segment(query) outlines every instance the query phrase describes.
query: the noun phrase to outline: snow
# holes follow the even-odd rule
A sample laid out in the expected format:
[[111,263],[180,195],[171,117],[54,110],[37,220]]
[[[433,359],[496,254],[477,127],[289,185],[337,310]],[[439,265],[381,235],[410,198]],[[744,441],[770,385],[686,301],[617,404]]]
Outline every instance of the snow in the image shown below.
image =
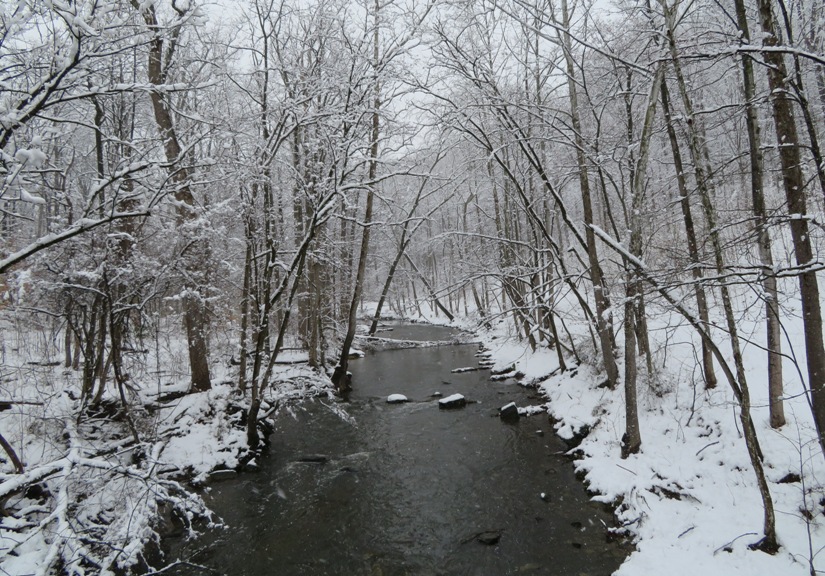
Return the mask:
[[464,396],[460,394],[457,393],[441,399],[439,401],[440,404],[449,404],[464,399]]
[[15,151],[14,157],[17,162],[24,164],[31,168],[41,168],[47,163],[47,155],[40,150],[35,148],[31,149],[20,148]]
[[228,386],[217,386],[207,392],[184,396],[168,409],[163,411],[163,424],[172,423],[168,430],[178,434],[169,439],[161,455],[163,462],[180,469],[192,469],[195,482],[204,482],[209,472],[217,468],[234,468],[240,465],[239,457],[246,452],[246,436],[242,429],[230,425],[226,419],[213,417],[217,414],[225,412],[232,389]]
[[[23,399],[27,402],[0,412],[0,431],[14,448],[25,466],[25,472],[17,475],[5,457],[0,463],[0,497],[11,516],[0,517],[0,574],[52,574],[55,563],[79,567],[79,558],[88,558],[100,566],[100,576],[122,573],[141,560],[145,545],[160,538],[157,531],[162,509],[179,517],[189,535],[195,535],[195,520],[207,527],[215,521],[201,497],[188,484],[208,483],[212,469],[238,469],[255,455],[249,452],[240,416],[250,401],[237,393],[227,364],[215,364],[213,386],[208,392],[187,394],[169,402],[170,393],[188,390],[184,340],[172,338],[159,349],[160,358],[150,356],[129,367],[136,396],[131,412],[142,439],[136,444],[123,418],[88,414],[78,421],[80,373],[62,368],[58,349],[41,347],[46,340],[35,325],[24,331],[5,325],[0,333],[0,347],[4,352],[4,366],[9,376],[3,383],[2,400]],[[277,366],[274,381],[264,394],[261,415],[269,418],[276,409],[309,396],[331,396],[328,379],[305,365]],[[20,489],[30,485],[41,485],[46,491],[44,497]],[[103,399],[118,407],[120,402],[111,386]],[[91,572],[69,571],[72,575]],[[158,373],[147,371],[158,366]]]
[[[531,354],[525,343],[509,338],[503,326],[481,335],[496,370],[514,367],[525,374],[524,384],[536,384],[548,401],[542,406],[529,407],[530,413],[547,412],[559,436],[569,441],[586,436],[572,452],[578,458],[574,464],[595,501],[616,505],[616,521],[632,539],[636,549],[617,572],[616,576],[643,576],[664,572],[676,576],[776,576],[811,575],[811,561],[817,570],[825,570],[825,517],[822,500],[825,495],[825,461],[817,443],[811,414],[795,366],[785,361],[785,406],[788,424],[780,430],[770,429],[767,405],[767,373],[762,322],[757,318],[740,318],[740,328],[750,344],[743,348],[753,405],[752,413],[765,457],[765,469],[776,511],[777,530],[781,548],[775,556],[747,548],[761,538],[763,517],[761,499],[742,436],[735,399],[722,380],[717,388],[706,392],[694,376],[698,374],[694,352],[700,342],[684,322],[659,310],[650,310],[651,334],[670,339],[666,364],[647,382],[640,364],[639,395],[642,451],[624,460],[619,455],[624,428],[624,396],[621,383],[614,391],[599,385],[605,378],[586,363],[559,373],[555,351],[541,350]],[[792,308],[785,324],[794,354],[804,363],[802,322]],[[801,482],[779,483],[788,473],[800,474]]]
[[392,394],[387,397],[387,402],[390,403],[400,403],[407,402],[408,398],[402,394]]

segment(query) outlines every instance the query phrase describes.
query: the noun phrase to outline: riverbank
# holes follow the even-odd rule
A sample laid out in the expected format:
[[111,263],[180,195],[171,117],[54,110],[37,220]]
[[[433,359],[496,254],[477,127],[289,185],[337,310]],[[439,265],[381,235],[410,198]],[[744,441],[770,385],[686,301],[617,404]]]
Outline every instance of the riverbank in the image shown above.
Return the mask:
[[[645,576],[665,570],[669,574],[804,576],[825,568],[823,516],[825,467],[815,439],[809,408],[793,373],[787,377],[786,400],[787,425],[777,432],[768,426],[762,352],[755,345],[745,349],[757,426],[775,507],[781,549],[774,557],[747,548],[760,537],[762,513],[759,496],[739,429],[733,397],[723,385],[709,392],[694,386],[696,365],[690,331],[680,328],[664,330],[669,318],[657,317],[652,332],[672,339],[663,366],[650,380],[639,383],[643,452],[622,461],[619,442],[624,431],[623,391],[603,389],[598,373],[585,364],[560,373],[554,350],[531,353],[502,323],[478,334],[497,371],[512,368],[521,373],[520,383],[535,386],[547,400],[537,406],[521,406],[523,414],[548,414],[559,436],[579,445],[571,451],[575,468],[595,500],[617,506],[616,518],[637,548],[615,574],[622,576]],[[257,467],[247,450],[241,421],[245,400],[234,391],[232,366],[219,365],[212,391],[175,397],[185,388],[185,374],[173,371],[157,375],[157,385],[136,390],[145,409],[132,413],[140,433],[149,442],[136,451],[126,419],[93,415],[74,425],[77,407],[71,391],[77,388],[77,374],[61,369],[34,347],[31,356],[6,357],[6,366],[17,366],[19,388],[7,389],[13,396],[31,401],[0,413],[0,431],[17,447],[26,467],[25,481],[43,490],[15,491],[22,477],[7,473],[0,480],[6,507],[15,514],[0,521],[0,568],[11,574],[39,574],[50,557],[81,558],[92,551],[112,568],[141,565],[144,545],[159,540],[157,518],[170,510],[187,521],[210,513],[193,485],[209,488],[213,473],[224,477]],[[263,414],[279,405],[282,410],[308,396],[332,400],[328,379],[303,365],[278,366],[277,385],[269,390]],[[91,527],[94,538],[75,538],[79,526]],[[49,387],[25,387],[31,381],[51,383]],[[790,338],[801,341],[801,333],[789,331]],[[163,362],[177,366],[172,356]],[[43,433],[32,435],[33,426]]]
[[[541,407],[555,423],[556,432],[567,441],[584,436],[572,453],[577,471],[595,500],[617,506],[616,519],[637,548],[615,574],[619,576],[644,576],[664,572],[671,576],[769,576],[808,576],[825,569],[825,461],[818,447],[810,411],[798,379],[787,378],[785,406],[788,422],[780,431],[769,428],[764,355],[756,344],[745,348],[756,423],[777,518],[777,528],[781,549],[774,556],[747,548],[761,538],[762,512],[760,496],[739,428],[735,400],[723,381],[717,389],[706,391],[696,385],[693,335],[686,328],[667,331],[672,341],[665,366],[644,382],[640,377],[639,396],[643,451],[624,460],[620,456],[620,444],[624,429],[624,395],[620,385],[615,391],[599,386],[603,378],[587,364],[559,373],[555,351],[532,352],[501,325],[480,335],[498,370],[513,367],[524,376],[521,383],[535,385],[548,400]],[[667,325],[667,318],[659,318],[652,331]],[[757,326],[750,326],[754,339],[758,339]]]
[[[244,418],[250,400],[237,392],[237,369],[228,362],[213,364],[213,385],[210,391],[189,394],[184,341],[172,341],[154,351],[137,351],[139,361],[129,363],[131,379],[123,391],[128,399],[128,411],[111,385],[96,406],[81,407],[81,372],[62,366],[59,348],[42,346],[45,340],[36,330],[8,328],[2,332],[3,376],[0,410],[0,432],[19,459],[22,470],[14,470],[5,451],[0,456],[4,460],[0,483],[0,574],[47,576],[57,570],[71,575],[123,573],[131,568],[141,574],[163,562],[154,556],[162,536],[174,525],[174,530],[194,536],[196,525],[207,526],[216,519],[202,497],[212,481],[257,468],[256,454],[247,449]],[[278,365],[261,410],[262,419],[274,418],[276,409],[287,411],[307,397],[333,399],[329,379],[301,364]],[[230,358],[228,349],[221,357]]]

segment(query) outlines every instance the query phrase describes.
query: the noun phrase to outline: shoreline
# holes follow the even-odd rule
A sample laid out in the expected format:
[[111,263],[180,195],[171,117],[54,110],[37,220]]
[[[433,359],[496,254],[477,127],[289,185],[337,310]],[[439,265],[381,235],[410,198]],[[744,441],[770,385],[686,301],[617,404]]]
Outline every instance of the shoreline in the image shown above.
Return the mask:
[[[497,369],[512,366],[542,395],[544,403],[529,410],[548,414],[557,435],[571,447],[567,454],[592,499],[613,509],[617,527],[612,531],[617,537],[628,538],[634,549],[614,576],[646,576],[668,565],[668,574],[675,576],[750,576],[757,575],[810,576],[813,572],[806,556],[813,554],[814,565],[825,569],[825,558],[815,554],[825,547],[825,499],[819,503],[820,512],[809,519],[799,512],[799,492],[805,485],[811,496],[821,493],[825,472],[821,454],[815,450],[796,471],[786,456],[790,444],[781,432],[771,431],[760,416],[759,432],[777,514],[781,550],[773,556],[747,548],[759,539],[761,510],[758,492],[745,453],[744,440],[739,438],[728,389],[723,388],[698,394],[699,399],[688,397],[678,383],[663,391],[645,390],[640,412],[643,437],[642,452],[623,461],[620,456],[620,443],[623,430],[623,390],[603,388],[598,373],[585,363],[560,374],[553,350],[528,351],[527,345],[487,330],[480,335]],[[806,413],[795,424],[798,432],[805,428]],[[688,400],[694,404],[685,414],[677,412]]]

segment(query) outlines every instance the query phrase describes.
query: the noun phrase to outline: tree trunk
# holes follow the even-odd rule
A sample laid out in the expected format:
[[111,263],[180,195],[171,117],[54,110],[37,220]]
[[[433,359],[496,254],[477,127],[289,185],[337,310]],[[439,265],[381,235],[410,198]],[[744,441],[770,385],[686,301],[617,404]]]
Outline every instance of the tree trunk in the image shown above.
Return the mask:
[[[825,199],[825,166],[814,120],[811,112],[811,108],[804,85],[802,70],[799,55],[795,54],[791,57],[794,64],[794,75],[788,77],[788,87],[793,88],[809,139],[810,151],[814,161],[812,167],[816,172],[821,196]],[[787,44],[791,46],[795,45],[791,20],[784,0],[779,0],[777,3],[782,13],[787,39]],[[804,48],[815,50],[813,46],[808,45]]]
[[239,343],[239,364],[238,387],[242,394],[246,393],[247,385],[248,345],[249,313],[251,292],[251,279],[253,262],[252,259],[252,247],[250,239],[247,236],[245,250],[244,271],[241,301],[241,321]]
[[[209,325],[208,312],[200,291],[201,285],[186,287],[183,303],[184,323],[187,336],[192,390],[198,392],[211,389],[211,380],[208,362],[207,335]],[[149,50],[147,70],[149,83],[154,86],[165,85],[167,72],[164,68],[164,45],[153,4],[142,4],[132,0],[133,6],[141,11],[145,22],[153,36],[149,42]],[[149,92],[155,121],[163,142],[166,159],[172,165],[182,161],[182,151],[163,90],[155,89]],[[170,168],[170,177],[176,185],[175,198],[178,223],[183,224],[195,220],[194,199],[190,186],[190,172],[183,166],[178,165],[175,170]],[[204,238],[191,239],[194,244],[183,261],[189,275],[199,276],[205,271],[208,260],[209,249]],[[175,31],[166,55],[168,59],[173,52],[177,31]]]
[[[399,264],[404,256],[406,250],[410,243],[412,236],[427,219],[420,219],[410,230],[410,225],[422,198],[423,193],[427,184],[430,180],[429,176],[424,178],[419,187],[415,198],[403,224],[401,235],[395,256],[391,264],[381,292],[371,324],[368,333],[371,337],[375,334],[381,315],[382,310]],[[430,167],[429,174],[432,175],[435,168],[444,156],[439,153],[434,162]],[[443,202],[429,212],[427,216],[431,216],[443,203]]]
[[624,354],[625,363],[624,372],[625,412],[626,421],[625,432],[622,437],[621,446],[621,457],[624,459],[640,451],[641,445],[641,438],[638,415],[637,392],[637,366],[636,333],[634,322],[635,308],[633,302],[637,281],[635,279],[627,281],[627,298],[624,305],[624,331],[625,335]]
[[[587,164],[584,152],[584,144],[579,113],[572,45],[569,33],[565,32],[561,36],[565,57],[571,120],[573,128],[584,221],[591,282],[593,286],[596,312],[596,324],[603,361],[609,387],[614,388],[618,381],[618,370],[613,352],[613,337],[611,327],[607,317],[610,308],[610,304],[599,258],[595,237],[592,228],[594,223]],[[563,26],[565,30],[569,30],[570,20],[566,0],[561,0]]]
[[[692,213],[688,189],[678,141],[671,114],[667,82],[663,80],[661,90],[661,97],[668,135],[672,154],[679,193],[690,260],[692,264],[691,269],[694,285],[694,291],[699,319],[706,327],[710,327],[709,320],[709,312],[703,278],[702,266]],[[706,389],[716,388],[717,380],[714,370],[713,356],[706,341],[702,339],[702,363],[704,380]]]
[[375,191],[376,185],[375,180],[377,175],[380,129],[381,88],[378,76],[379,67],[380,9],[379,0],[375,0],[373,8],[373,68],[374,74],[372,123],[370,141],[370,156],[368,164],[368,185],[366,203],[364,214],[364,223],[354,288],[349,308],[347,330],[342,346],[341,354],[332,376],[332,382],[340,393],[349,387],[348,372],[348,362],[350,351],[355,335],[357,319],[357,308],[361,298],[369,249]]
[[789,80],[782,53],[770,50],[779,44],[774,17],[769,0],[757,0],[765,50],[762,55],[768,66],[768,78],[771,95],[772,111],[782,173],[782,178],[790,219],[790,227],[797,265],[803,270],[798,275],[806,348],[808,377],[813,414],[822,450],[825,455],[825,349],[818,283],[815,271],[806,268],[815,262],[808,226],[804,176],[801,167],[801,156],[792,101],[788,94],[786,85]]
[[[408,254],[404,253],[404,258],[410,265],[421,280],[428,292],[430,298],[438,309],[445,314],[449,321],[453,321],[454,317],[438,298],[432,286]],[[417,296],[413,297],[417,300]]]
[[750,412],[750,399],[738,334],[728,283],[725,274],[725,267],[714,207],[711,195],[710,167],[703,164],[708,156],[704,135],[697,119],[682,70],[675,38],[676,12],[678,2],[672,7],[668,7],[665,0],[659,0],[664,10],[670,53],[685,111],[688,127],[688,139],[707,226],[709,230],[720,287],[720,293],[736,371],[736,380],[739,385],[740,418],[745,434],[746,443],[752,465],[755,471],[763,503],[763,527],[764,539],[757,545],[764,551],[773,553],[778,549],[773,504],[762,467],[762,457]]
[[[624,351],[625,369],[624,378],[626,429],[622,439],[622,459],[638,452],[642,442],[638,416],[637,393],[637,334],[640,317],[636,315],[639,310],[637,299],[641,297],[641,281],[634,266],[625,260],[626,282],[625,286],[626,296],[624,308],[624,330],[625,342]],[[627,224],[630,232],[629,243],[630,253],[637,259],[641,260],[643,248],[640,217],[645,200],[644,184],[659,90],[663,80],[663,68],[661,64],[657,69],[651,84],[646,105],[642,131],[639,138],[639,154],[634,166],[631,184],[631,207]]]
[[[773,428],[779,428],[785,424],[783,400],[782,360],[781,349],[781,328],[777,284],[773,269],[773,262],[767,214],[764,195],[764,175],[759,122],[756,104],[756,90],[752,58],[747,54],[742,54],[741,59],[749,151],[751,182],[752,210],[754,215],[758,251],[762,268],[762,282],[765,293],[766,321],[766,334],[768,357],[768,378],[770,423]],[[742,41],[749,44],[751,40],[744,1],[735,0],[737,19]]]

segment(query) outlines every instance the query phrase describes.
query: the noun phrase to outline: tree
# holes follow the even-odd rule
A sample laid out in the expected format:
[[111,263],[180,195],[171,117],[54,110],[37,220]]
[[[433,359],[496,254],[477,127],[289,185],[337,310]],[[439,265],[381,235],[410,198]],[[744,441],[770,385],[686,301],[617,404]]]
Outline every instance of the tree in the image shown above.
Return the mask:
[[[782,399],[783,393],[782,367],[781,326],[779,310],[779,296],[776,279],[773,273],[774,266],[764,193],[764,162],[761,147],[760,129],[756,99],[756,87],[752,56],[743,53],[741,60],[749,154],[752,204],[755,221],[756,240],[763,274],[762,284],[765,292],[766,327],[768,358],[768,379],[770,406],[770,419],[772,427],[779,428],[786,424]],[[735,0],[735,6],[738,25],[743,43],[750,44],[751,40],[745,5],[742,0]]]
[[805,186],[793,102],[787,90],[789,79],[782,52],[773,49],[780,45],[777,28],[770,2],[766,0],[757,0],[760,23],[763,35],[763,57],[769,66],[767,72],[771,95],[771,106],[781,167],[782,181],[785,193],[798,275],[807,358],[808,386],[810,391],[813,414],[819,436],[819,442],[825,455],[825,349],[819,291],[816,273],[811,267],[815,260],[810,236]]
[[[585,147],[579,110],[578,92],[576,84],[575,65],[572,42],[570,33],[571,25],[571,17],[566,0],[561,0],[561,22],[557,21],[554,13],[551,17],[559,27],[557,31],[559,42],[562,46],[565,60],[571,122],[578,169],[589,269],[589,273],[593,287],[595,305],[596,325],[602,352],[602,357],[609,387],[614,388],[618,381],[618,370],[613,353],[613,336],[611,327],[607,321],[610,307],[609,293],[604,277],[593,230],[594,220],[587,162],[585,156]],[[625,326],[633,326],[632,321],[629,325],[626,319]]]
[[384,73],[392,64],[404,54],[413,40],[433,5],[432,1],[426,2],[422,8],[407,15],[411,21],[410,27],[401,36],[392,38],[387,47],[381,46],[381,32],[385,16],[380,2],[376,0],[371,9],[372,22],[370,30],[365,30],[364,38],[369,37],[372,48],[370,62],[371,75],[368,91],[368,107],[370,120],[366,174],[365,179],[366,197],[363,216],[360,222],[362,233],[357,261],[358,265],[354,280],[352,296],[349,302],[345,333],[338,362],[331,377],[333,384],[339,391],[343,391],[349,386],[348,377],[348,362],[357,324],[357,311],[363,291],[365,271],[369,254],[374,202],[379,178],[381,131],[381,109],[391,97],[385,94],[384,84],[388,81]]
[[[195,8],[190,5],[185,9],[172,2],[176,17],[165,27],[159,23],[156,5],[131,0],[134,7],[142,16],[150,35],[147,58],[147,77],[152,88],[149,93],[156,124],[161,137],[167,162],[176,168],[169,173],[174,184],[178,227],[185,233],[181,243],[185,254],[182,273],[186,283],[182,295],[184,318],[188,347],[192,389],[197,392],[208,390],[211,386],[207,343],[209,328],[208,313],[203,293],[206,282],[204,275],[208,269],[209,247],[204,237],[198,233],[199,224],[189,169],[182,165],[184,151],[180,143],[166,93],[166,85],[170,80],[171,67],[184,25],[192,18]],[[163,37],[164,32],[168,33],[168,38]]]

